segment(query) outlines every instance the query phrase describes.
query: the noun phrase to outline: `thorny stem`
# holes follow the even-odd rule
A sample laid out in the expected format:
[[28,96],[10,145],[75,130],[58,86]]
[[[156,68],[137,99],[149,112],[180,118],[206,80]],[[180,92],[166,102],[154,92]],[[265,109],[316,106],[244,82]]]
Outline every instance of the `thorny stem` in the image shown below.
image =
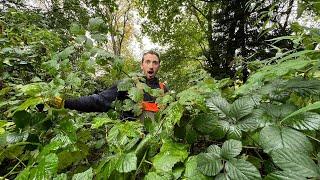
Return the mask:
[[10,175],[11,175],[11,174],[18,166],[21,162],[20,160],[7,174],[3,176],[5,178]]
[[147,152],[147,150],[144,154],[144,155],[140,163],[139,162],[139,166],[138,166],[134,176],[135,180],[136,178],[136,177],[139,171],[141,166],[143,163],[143,162],[147,161],[145,160]]

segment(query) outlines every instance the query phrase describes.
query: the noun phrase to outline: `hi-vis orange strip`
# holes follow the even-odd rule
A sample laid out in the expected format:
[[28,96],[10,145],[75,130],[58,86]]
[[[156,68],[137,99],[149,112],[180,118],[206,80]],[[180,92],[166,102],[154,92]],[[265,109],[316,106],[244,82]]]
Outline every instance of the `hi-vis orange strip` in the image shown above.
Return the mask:
[[[146,111],[154,112],[158,112],[159,110],[157,103],[144,101],[142,103],[143,110]],[[159,83],[160,89],[164,90],[165,85],[163,84],[165,83]]]
[[148,111],[154,112],[158,112],[159,110],[159,109],[156,103],[150,102],[144,102],[146,101],[142,102],[143,110]]

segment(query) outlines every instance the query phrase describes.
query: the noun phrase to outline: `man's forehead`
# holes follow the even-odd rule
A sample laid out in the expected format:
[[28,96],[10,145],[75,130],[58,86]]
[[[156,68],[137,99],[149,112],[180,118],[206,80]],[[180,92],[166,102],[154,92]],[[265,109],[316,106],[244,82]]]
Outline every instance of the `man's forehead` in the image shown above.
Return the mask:
[[144,60],[154,60],[159,61],[159,59],[156,55],[152,54],[145,54],[144,56]]

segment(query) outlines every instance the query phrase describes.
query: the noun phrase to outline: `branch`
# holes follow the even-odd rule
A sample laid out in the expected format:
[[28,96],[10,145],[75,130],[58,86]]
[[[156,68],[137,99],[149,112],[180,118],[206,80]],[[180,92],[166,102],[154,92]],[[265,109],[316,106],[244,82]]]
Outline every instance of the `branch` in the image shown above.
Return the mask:
[[129,12],[131,8],[132,4],[132,3],[133,2],[129,3],[128,8],[126,10],[123,19],[124,17],[123,24],[123,29],[122,33],[120,37],[119,43],[119,54],[121,54],[120,52],[121,52],[123,40],[124,40],[126,32],[126,28],[129,17]]
[[289,6],[286,12],[286,16],[287,14],[285,22],[283,26],[283,30],[285,30],[286,26],[287,28],[289,17],[292,11],[293,3],[295,1],[291,0],[289,3]]
[[206,15],[198,8],[189,0],[190,5],[204,17],[207,19]]
[[207,3],[212,3],[216,2],[216,0],[199,0]]

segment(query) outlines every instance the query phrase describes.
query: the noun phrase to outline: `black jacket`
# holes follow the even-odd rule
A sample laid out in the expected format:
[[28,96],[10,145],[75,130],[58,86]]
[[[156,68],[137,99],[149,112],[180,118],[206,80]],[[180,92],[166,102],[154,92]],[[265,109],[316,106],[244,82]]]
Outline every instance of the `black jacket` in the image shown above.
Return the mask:
[[[111,106],[112,102],[116,100],[120,100],[122,101],[126,99],[128,99],[128,93],[125,91],[118,91],[117,86],[118,85],[114,85],[108,89],[105,90],[98,94],[94,94],[89,96],[84,96],[77,99],[66,99],[65,102],[64,107],[69,109],[76,110],[84,112],[105,112],[112,108]],[[160,88],[158,79],[156,78],[150,80],[146,79],[146,84],[153,89]],[[156,98],[152,97],[150,94],[146,93],[144,95],[144,101],[154,102]],[[165,87],[164,91],[166,92],[167,90]]]

